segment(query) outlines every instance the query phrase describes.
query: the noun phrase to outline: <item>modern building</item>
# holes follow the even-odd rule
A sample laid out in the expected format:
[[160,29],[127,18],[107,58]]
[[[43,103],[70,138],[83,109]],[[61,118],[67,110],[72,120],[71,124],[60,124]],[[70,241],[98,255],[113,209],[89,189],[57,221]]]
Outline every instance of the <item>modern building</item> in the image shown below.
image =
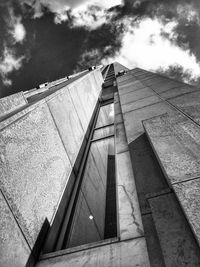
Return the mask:
[[101,66],[49,83],[45,83],[31,90],[0,99],[0,212],[0,267],[22,267],[26,266],[47,267],[165,267],[200,266],[200,92],[199,88],[160,75],[137,68],[130,70],[118,63],[114,63],[103,67]]

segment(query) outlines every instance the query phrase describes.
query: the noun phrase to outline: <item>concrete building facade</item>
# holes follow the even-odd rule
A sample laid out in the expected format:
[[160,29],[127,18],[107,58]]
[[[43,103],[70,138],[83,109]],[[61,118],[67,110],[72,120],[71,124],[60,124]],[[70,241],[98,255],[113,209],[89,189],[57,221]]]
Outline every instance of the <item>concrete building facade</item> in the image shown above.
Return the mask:
[[200,92],[198,88],[137,68],[130,70],[118,63],[114,63],[107,66],[94,68],[84,72],[52,82],[31,90],[0,99],[0,168],[1,172],[0,185],[0,266],[73,267],[91,266],[142,267],[200,266],[200,155]]

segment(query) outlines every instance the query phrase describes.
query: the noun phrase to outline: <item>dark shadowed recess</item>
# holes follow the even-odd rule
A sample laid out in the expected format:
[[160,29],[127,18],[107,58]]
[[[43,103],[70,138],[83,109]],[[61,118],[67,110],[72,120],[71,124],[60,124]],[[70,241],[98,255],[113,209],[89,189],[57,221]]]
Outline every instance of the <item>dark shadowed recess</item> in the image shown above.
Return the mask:
[[130,143],[129,146],[132,163],[141,212],[148,252],[151,264],[151,267],[180,266],[199,266],[200,262],[200,256],[199,247],[190,228],[178,201],[169,186],[162,171],[157,159],[145,134],[143,134]]

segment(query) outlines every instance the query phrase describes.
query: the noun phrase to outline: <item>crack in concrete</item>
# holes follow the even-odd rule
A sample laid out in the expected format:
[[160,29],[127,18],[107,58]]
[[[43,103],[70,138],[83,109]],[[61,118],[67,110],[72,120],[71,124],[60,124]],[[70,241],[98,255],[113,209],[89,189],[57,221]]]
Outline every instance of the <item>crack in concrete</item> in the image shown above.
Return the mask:
[[84,262],[83,267],[89,266],[88,265],[89,261],[90,263],[90,258],[88,254],[88,259],[86,259],[85,264]]
[[125,186],[123,185],[118,185],[122,187],[126,196],[131,207],[131,216],[133,219],[133,224],[136,225],[137,229],[137,232],[142,235],[144,234],[142,229],[140,229],[140,225],[139,224],[136,220],[136,218],[134,214],[134,207],[131,199],[127,191]]

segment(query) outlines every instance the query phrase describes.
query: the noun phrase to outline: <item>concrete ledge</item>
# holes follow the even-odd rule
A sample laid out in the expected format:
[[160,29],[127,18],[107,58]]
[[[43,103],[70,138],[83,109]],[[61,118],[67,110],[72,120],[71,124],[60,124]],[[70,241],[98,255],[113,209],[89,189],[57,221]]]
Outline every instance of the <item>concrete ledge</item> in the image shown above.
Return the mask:
[[27,104],[27,101],[25,97],[24,96],[23,92],[19,92],[19,93],[14,94],[7,97],[1,98],[0,101],[0,118],[2,117]]
[[170,186],[174,191],[190,225],[199,244],[200,244],[200,204],[199,190],[200,184],[200,157],[199,153],[200,149],[200,127],[188,118],[178,113],[174,117],[170,116],[166,114],[162,116],[158,116],[150,119],[143,122],[144,127],[161,167]]
[[199,152],[200,146],[200,128],[191,121],[187,117],[177,113],[174,117],[168,115],[158,116],[148,120],[143,121],[144,128],[152,145],[167,179],[168,179],[170,185],[192,179],[196,177],[200,177],[200,168],[199,164],[200,158]]
[[146,243],[144,238],[139,238],[126,241],[109,244],[95,248],[90,248],[92,249],[77,252],[60,256],[39,261],[36,267],[45,267],[49,266],[54,267],[55,266],[63,267],[67,266],[80,267],[85,266],[92,267],[97,266],[95,267],[109,266],[122,267],[120,266],[127,267],[131,266],[134,267],[140,266],[145,267],[150,267],[148,255],[146,247]]

